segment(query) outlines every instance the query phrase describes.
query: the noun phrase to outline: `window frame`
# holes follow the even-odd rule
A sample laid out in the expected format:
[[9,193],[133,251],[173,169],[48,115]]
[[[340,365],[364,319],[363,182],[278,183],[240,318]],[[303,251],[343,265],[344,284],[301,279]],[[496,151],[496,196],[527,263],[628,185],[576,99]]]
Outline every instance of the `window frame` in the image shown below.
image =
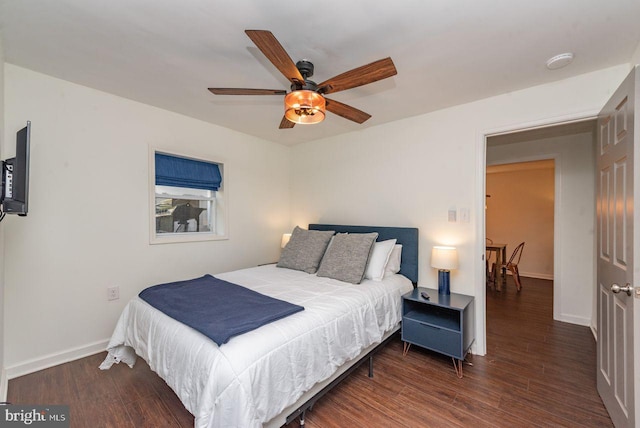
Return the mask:
[[[226,174],[227,164],[219,159],[212,159],[210,157],[181,150],[177,152],[173,150],[149,146],[149,185],[148,189],[149,197],[148,201],[149,205],[149,241],[150,245],[161,244],[195,242],[227,240],[229,227],[228,223],[227,206],[227,197]],[[215,192],[214,213],[216,225],[216,232],[202,232],[174,233],[160,234],[156,233],[156,193],[155,154],[160,153],[168,155],[217,164],[220,170],[222,181],[220,188]]]

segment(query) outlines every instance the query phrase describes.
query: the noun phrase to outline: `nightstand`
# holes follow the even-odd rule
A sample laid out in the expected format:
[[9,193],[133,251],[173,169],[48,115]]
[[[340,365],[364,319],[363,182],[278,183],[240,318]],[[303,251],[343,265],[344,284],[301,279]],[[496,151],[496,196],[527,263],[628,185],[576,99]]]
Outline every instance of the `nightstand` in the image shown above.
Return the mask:
[[[448,295],[439,295],[437,290],[419,287],[402,296],[402,340],[404,344],[403,356],[407,354],[412,344],[452,357],[454,368],[458,377],[463,378],[462,363],[475,338],[474,318],[474,297],[455,293]],[[421,292],[425,292],[430,296],[428,300],[421,296]]]

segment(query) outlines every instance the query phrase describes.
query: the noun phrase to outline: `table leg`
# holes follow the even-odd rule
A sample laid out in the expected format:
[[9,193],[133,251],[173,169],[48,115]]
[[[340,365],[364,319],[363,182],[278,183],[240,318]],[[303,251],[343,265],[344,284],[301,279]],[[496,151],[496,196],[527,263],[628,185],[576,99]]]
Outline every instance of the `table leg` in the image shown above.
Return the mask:
[[456,374],[458,378],[463,378],[463,360],[456,360],[456,359],[452,357],[454,367]]
[[406,356],[408,352],[411,345],[411,343],[405,342],[403,342],[403,356]]
[[[502,251],[502,262],[501,266],[505,266],[506,264],[506,245]],[[502,279],[505,284],[506,284],[506,267],[502,269]]]
[[500,250],[496,251],[496,270],[500,270],[496,272],[494,272],[495,284],[496,291],[499,292],[502,290],[502,279],[499,275],[503,274],[502,266],[504,258],[504,254],[503,251],[505,250]]

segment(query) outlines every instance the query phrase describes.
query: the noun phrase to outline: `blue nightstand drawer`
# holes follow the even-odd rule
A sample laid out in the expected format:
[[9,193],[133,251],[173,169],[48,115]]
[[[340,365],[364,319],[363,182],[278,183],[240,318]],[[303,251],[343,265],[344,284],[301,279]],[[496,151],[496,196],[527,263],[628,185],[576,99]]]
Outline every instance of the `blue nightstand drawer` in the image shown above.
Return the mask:
[[402,334],[402,341],[409,342],[459,359],[463,359],[461,333],[423,323],[403,317]]

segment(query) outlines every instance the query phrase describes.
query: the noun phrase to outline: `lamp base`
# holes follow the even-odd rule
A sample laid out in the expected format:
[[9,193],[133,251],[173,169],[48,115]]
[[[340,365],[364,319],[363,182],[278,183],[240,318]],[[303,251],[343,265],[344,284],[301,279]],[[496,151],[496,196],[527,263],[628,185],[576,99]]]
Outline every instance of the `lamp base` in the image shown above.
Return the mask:
[[450,270],[438,270],[438,293],[442,295],[450,295]]

